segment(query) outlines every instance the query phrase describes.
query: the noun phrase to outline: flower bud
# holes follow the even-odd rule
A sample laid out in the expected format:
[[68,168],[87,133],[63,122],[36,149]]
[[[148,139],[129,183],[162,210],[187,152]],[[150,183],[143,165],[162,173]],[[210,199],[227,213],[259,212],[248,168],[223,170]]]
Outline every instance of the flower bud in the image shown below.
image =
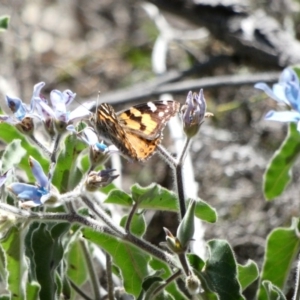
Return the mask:
[[178,239],[172,235],[172,234],[168,229],[164,227],[165,228],[163,228],[166,234],[166,246],[173,252],[177,254],[183,253],[184,251],[184,250],[181,245]]
[[114,169],[105,169],[107,170],[102,170],[98,172],[93,171],[89,173],[85,184],[87,190],[93,192],[99,189],[100,188],[104,187],[111,183],[114,179],[115,179],[120,175],[112,175],[112,173],[116,170]]
[[201,292],[201,283],[199,279],[196,275],[192,274],[186,278],[185,283],[187,289],[191,295],[195,295]]
[[193,237],[194,233],[194,214],[196,202],[193,200],[191,200],[187,209],[186,213],[180,223],[177,230],[176,236],[184,250],[187,250],[190,241]]
[[34,130],[34,126],[33,119],[30,117],[26,117],[22,119],[22,121],[16,124],[16,128],[21,132],[24,134],[28,135],[32,134],[33,130]]
[[203,92],[202,88],[199,93],[200,94],[192,93],[191,91],[188,93],[185,105],[182,106],[181,111],[182,118],[183,122],[183,127],[184,131],[188,137],[192,137],[196,135],[201,125],[204,121],[204,118],[213,115],[210,113],[206,113],[206,103]]

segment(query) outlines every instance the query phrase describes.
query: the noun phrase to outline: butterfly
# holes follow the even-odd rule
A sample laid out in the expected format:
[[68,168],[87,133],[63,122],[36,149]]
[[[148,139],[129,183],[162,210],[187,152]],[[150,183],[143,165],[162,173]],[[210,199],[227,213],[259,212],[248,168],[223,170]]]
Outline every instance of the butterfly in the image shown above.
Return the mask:
[[166,124],[179,110],[180,105],[178,102],[171,100],[165,101],[155,101],[136,105],[126,110],[116,113],[112,106],[106,103],[99,104],[95,114],[91,118],[91,120],[94,125],[95,130],[106,140],[108,140],[117,147],[122,154],[130,160],[141,161],[145,161],[153,155],[162,138],[162,132]]

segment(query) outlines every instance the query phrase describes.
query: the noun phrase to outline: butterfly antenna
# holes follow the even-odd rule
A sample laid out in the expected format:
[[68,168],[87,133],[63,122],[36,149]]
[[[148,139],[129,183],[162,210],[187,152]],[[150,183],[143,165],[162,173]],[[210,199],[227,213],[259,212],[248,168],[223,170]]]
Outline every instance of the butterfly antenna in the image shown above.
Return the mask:
[[98,91],[98,95],[96,103],[96,112],[98,109],[100,97],[100,93],[102,92]]

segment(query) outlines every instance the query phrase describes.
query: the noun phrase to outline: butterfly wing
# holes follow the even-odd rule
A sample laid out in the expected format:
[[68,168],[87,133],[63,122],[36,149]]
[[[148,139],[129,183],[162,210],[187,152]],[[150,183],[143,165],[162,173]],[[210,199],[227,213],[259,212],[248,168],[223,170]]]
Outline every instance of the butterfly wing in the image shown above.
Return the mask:
[[178,112],[180,104],[178,102],[171,100],[166,101],[157,101],[140,104],[134,106],[129,109],[124,111],[117,114],[119,122],[127,132],[131,132],[148,140],[154,140],[161,135],[161,133],[165,126],[168,120]]
[[134,151],[136,155],[135,159],[139,161],[144,161],[150,158],[154,153],[157,147],[161,140],[161,139],[160,135],[158,138],[152,140],[148,140],[142,137],[130,132],[127,132],[127,139],[134,149]]
[[127,135],[123,127],[119,123],[119,121],[113,107],[106,103],[103,103],[98,106],[96,113],[92,121],[94,122],[95,128],[99,135],[103,137],[106,140],[108,140],[118,148],[125,156],[133,159],[137,159],[135,149],[127,139]]
[[137,105],[132,107],[128,110],[116,114],[112,106],[106,103],[100,104],[95,115],[92,120],[98,133],[106,139],[112,142],[121,152],[127,158],[139,161],[143,161],[152,156],[161,140],[161,133],[166,124],[167,121],[178,112],[180,106],[178,102],[172,101],[155,101]]

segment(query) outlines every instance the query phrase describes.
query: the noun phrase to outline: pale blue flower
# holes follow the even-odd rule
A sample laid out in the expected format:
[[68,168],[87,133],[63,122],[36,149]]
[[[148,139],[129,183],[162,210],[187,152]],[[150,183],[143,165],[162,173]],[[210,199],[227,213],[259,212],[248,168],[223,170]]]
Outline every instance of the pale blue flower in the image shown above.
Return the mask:
[[78,132],[73,125],[67,125],[67,130],[75,134],[80,139],[89,146],[90,154],[90,160],[92,164],[93,167],[98,166],[96,165],[102,164],[109,158],[111,154],[117,153],[120,151],[113,145],[108,146],[103,143],[104,142],[99,142],[98,136],[95,132],[91,127],[87,127],[82,130],[83,131]]
[[25,104],[22,100],[17,97],[6,95],[5,99],[7,105],[13,113],[14,114],[13,118],[12,116],[4,115],[0,115],[0,120],[10,124],[14,125],[22,121],[26,116],[30,116],[31,117],[33,116],[38,117],[38,115],[35,115],[34,112],[35,101],[40,98],[40,94],[41,90],[45,84],[44,82],[40,82],[33,87],[33,94],[31,100],[30,105]]
[[278,112],[272,110],[267,113],[265,117],[266,120],[270,120],[282,122],[293,122],[297,123],[297,129],[300,133],[300,88],[299,79],[295,71],[291,68],[287,68],[283,70],[283,71],[279,79],[279,82],[273,85],[272,90],[268,85],[264,83],[259,83],[255,84],[255,88],[261,89],[270,97],[276,101],[280,104],[284,104],[289,106],[292,110],[288,111],[284,111]]
[[92,113],[80,105],[75,110],[71,111],[69,110],[68,106],[72,103],[76,96],[76,93],[74,93],[70,90],[66,90],[62,92],[58,90],[52,90],[50,94],[50,98],[51,106],[43,99],[36,99],[36,108],[44,122],[46,122],[50,119],[56,120],[56,121],[64,123],[67,125],[73,122],[81,119],[90,115]]
[[29,164],[32,170],[32,172],[37,182],[36,185],[32,185],[23,183],[13,183],[8,186],[8,189],[20,199],[24,203],[20,206],[27,207],[34,207],[42,205],[46,203],[52,205],[57,205],[57,198],[51,189],[51,185],[52,173],[47,176],[44,172],[39,162],[32,157],[29,157]]

